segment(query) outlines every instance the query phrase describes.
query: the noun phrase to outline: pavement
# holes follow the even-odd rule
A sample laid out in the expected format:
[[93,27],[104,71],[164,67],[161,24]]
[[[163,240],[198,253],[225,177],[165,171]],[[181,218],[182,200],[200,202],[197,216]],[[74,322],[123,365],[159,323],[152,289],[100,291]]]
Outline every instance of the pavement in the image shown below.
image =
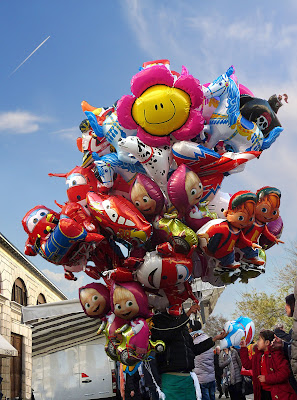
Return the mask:
[[[253,400],[254,398],[253,394],[249,395],[245,397],[246,399],[247,400]],[[216,393],[216,400],[219,399],[219,393]],[[223,395],[221,399],[221,400],[225,400],[227,398]],[[230,396],[229,399],[230,400]]]

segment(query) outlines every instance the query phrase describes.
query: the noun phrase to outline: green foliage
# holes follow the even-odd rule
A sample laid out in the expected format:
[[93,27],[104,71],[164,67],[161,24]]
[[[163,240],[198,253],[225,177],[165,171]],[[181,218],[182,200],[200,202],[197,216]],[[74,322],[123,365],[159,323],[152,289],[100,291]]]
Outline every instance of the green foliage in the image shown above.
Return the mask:
[[210,315],[207,320],[204,326],[203,327],[203,331],[210,336],[213,337],[215,336],[223,330],[224,325],[227,321],[227,319],[221,315]]
[[264,291],[258,292],[255,290],[249,293],[245,292],[241,294],[241,300],[236,302],[237,309],[235,318],[239,315],[249,316],[254,321],[257,335],[261,329],[274,329],[274,326],[279,323],[283,323],[285,331],[288,332],[291,328],[293,323],[293,319],[286,316],[285,309],[285,297],[289,294],[294,292],[294,285],[297,278],[297,247],[289,251],[290,261],[286,266],[275,268],[274,279],[269,282],[273,288],[273,293],[269,294]]

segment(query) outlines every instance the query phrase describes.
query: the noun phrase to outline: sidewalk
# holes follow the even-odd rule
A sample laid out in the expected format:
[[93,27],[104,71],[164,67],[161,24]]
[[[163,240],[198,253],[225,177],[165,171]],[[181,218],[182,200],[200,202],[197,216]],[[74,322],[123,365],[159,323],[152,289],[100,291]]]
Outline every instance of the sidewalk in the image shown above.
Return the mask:
[[[254,398],[253,394],[246,396],[246,400],[253,400]],[[219,399],[219,393],[216,393],[216,400]],[[221,399],[221,400],[225,400],[226,399],[224,395],[223,396]],[[230,400],[230,396],[229,399]]]

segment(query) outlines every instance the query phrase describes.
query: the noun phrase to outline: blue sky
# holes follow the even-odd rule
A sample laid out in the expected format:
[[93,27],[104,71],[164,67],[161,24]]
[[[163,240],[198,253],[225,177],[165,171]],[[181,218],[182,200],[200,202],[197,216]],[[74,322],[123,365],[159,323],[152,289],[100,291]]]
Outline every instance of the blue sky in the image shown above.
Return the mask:
[[[278,279],[273,274],[273,267],[287,263],[287,251],[297,239],[296,224],[296,140],[295,125],[297,101],[296,97],[297,31],[297,2],[288,0],[284,2],[250,1],[240,5],[234,1],[217,2],[187,1],[148,1],[126,0],[109,2],[99,1],[33,1],[0,2],[0,106],[1,172],[2,190],[0,214],[0,231],[22,252],[26,238],[20,221],[28,210],[39,203],[55,209],[54,199],[61,203],[66,200],[65,180],[46,176],[50,172],[67,172],[81,163],[81,155],[76,147],[76,139],[80,133],[78,126],[84,117],[80,104],[83,99],[95,106],[108,106],[123,95],[130,93],[130,80],[144,61],[168,57],[174,70],[180,71],[183,64],[202,83],[212,81],[233,63],[239,81],[253,91],[257,97],[267,98],[274,93],[289,93],[289,103],[280,109],[278,116],[285,130],[272,147],[264,152],[259,160],[251,161],[244,172],[225,179],[222,190],[231,193],[244,189],[256,190],[265,185],[277,186],[282,192],[281,214],[285,225],[283,237],[286,244],[277,246],[268,251],[267,273],[248,285],[236,284],[228,287],[220,299],[215,311],[229,317],[234,310],[234,300],[239,298],[239,292],[255,288],[269,290],[269,278]],[[30,259],[39,268],[70,298],[76,297],[77,288],[89,280],[81,273],[76,284],[64,280],[62,268],[46,262],[38,256]],[[50,34],[50,39],[11,76],[16,67]]]

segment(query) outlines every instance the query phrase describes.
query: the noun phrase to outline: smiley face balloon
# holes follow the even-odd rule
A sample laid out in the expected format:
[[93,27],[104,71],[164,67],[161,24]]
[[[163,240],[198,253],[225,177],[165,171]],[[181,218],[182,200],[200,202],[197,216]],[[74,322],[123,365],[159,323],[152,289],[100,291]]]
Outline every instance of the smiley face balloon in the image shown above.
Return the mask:
[[131,90],[134,96],[123,96],[119,101],[117,105],[118,122],[126,129],[137,129],[137,136],[146,144],[152,146],[162,146],[170,144],[170,134],[174,135],[177,140],[186,140],[195,137],[203,128],[204,121],[202,116],[202,112],[198,108],[202,105],[203,99],[203,95],[202,88],[199,81],[186,72],[177,78],[163,65],[155,65],[142,70],[132,78],[131,85]]

